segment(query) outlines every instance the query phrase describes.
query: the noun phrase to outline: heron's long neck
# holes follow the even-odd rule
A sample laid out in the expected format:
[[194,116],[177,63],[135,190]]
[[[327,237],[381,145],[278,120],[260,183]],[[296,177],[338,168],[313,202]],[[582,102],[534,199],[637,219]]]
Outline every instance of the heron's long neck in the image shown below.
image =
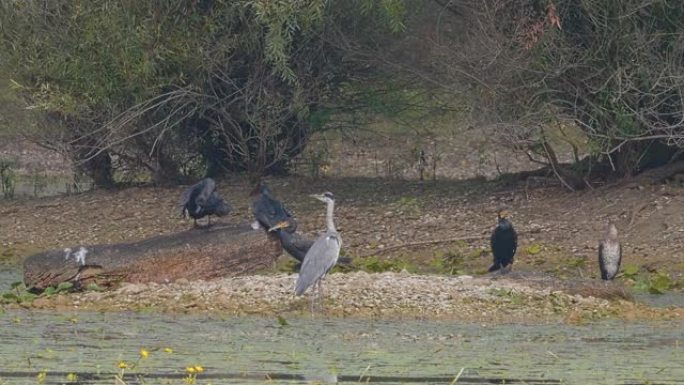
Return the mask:
[[332,232],[336,232],[336,230],[335,225],[333,221],[334,201],[330,201],[327,205],[327,212],[326,216],[327,226],[327,230]]

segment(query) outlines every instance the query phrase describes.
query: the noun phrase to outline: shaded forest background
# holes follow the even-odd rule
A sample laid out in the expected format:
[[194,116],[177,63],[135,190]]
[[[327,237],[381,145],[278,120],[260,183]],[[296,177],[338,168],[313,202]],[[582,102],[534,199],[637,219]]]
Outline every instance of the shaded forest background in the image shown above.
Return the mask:
[[[350,0],[346,1],[178,0],[145,2],[113,0],[73,1],[39,1],[9,0],[0,3],[0,136],[19,136],[66,155],[100,187],[113,186],[124,172],[157,183],[176,183],[188,178],[246,172],[251,178],[288,171],[316,134],[328,131],[359,133],[379,118],[408,127],[423,127],[455,118],[521,153],[559,179],[569,189],[585,188],[595,179],[627,176],[684,160],[684,5],[681,1],[599,0]],[[558,156],[560,145],[572,149],[569,161]],[[422,162],[424,154],[417,150],[415,159]]]

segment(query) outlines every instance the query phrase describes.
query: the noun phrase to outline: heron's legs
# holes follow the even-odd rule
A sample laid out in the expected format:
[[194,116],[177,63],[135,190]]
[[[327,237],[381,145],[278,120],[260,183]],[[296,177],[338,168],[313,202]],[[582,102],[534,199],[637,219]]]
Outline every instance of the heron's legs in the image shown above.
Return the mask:
[[313,317],[314,314],[315,305],[316,297],[316,287],[315,287],[317,283],[314,283],[314,287],[312,288],[311,293],[310,292],[311,297],[310,310]]
[[321,277],[318,282],[318,292],[319,306],[322,310],[323,308],[323,281],[324,277]]
[[322,283],[322,278],[316,281],[312,286],[311,295],[311,303],[310,307],[312,315],[314,314],[316,307],[322,310],[322,298],[323,294]]

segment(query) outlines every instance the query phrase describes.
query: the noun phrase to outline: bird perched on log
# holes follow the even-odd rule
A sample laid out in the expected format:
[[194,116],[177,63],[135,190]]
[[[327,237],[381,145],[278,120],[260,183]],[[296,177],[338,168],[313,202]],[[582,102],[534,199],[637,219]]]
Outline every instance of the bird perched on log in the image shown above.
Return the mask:
[[286,230],[290,227],[290,222],[286,221],[283,221],[268,230],[270,232],[274,232],[279,239],[284,250],[286,251],[299,262],[303,262],[305,255],[314,243],[314,240],[309,239],[295,232],[290,233]]
[[500,269],[503,273],[507,267],[512,267],[513,260],[517,247],[517,234],[508,218],[509,215],[507,210],[502,209],[497,212],[498,222],[491,236],[491,245],[493,256],[493,265],[487,270],[491,273]]
[[210,225],[210,215],[223,216],[228,214],[232,208],[223,198],[221,198],[216,190],[216,182],[211,178],[206,178],[189,187],[181,196],[182,215],[185,217],[189,216],[194,219],[194,225],[197,226],[197,220],[206,216]]
[[[324,194],[311,196],[322,201],[327,204],[326,217],[327,228],[325,233],[316,239],[314,243],[305,255],[296,284],[295,291],[295,295],[300,296],[310,287],[316,285],[319,299],[322,297],[322,280],[329,271],[334,267],[338,260],[342,242],[340,235],[337,231],[333,220],[334,200],[333,194],[329,192],[325,192]],[[315,298],[317,297],[312,294],[311,309],[313,313]]]
[[[257,222],[252,227],[259,228],[263,228],[268,230],[277,226],[291,234],[295,232],[297,224],[291,212],[286,209],[281,202],[274,198],[266,183],[262,181],[256,187],[251,194],[253,197],[252,210]],[[282,222],[286,222],[287,226],[283,226]]]
[[604,239],[599,242],[599,265],[601,273],[601,278],[604,280],[613,280],[619,271],[622,255],[622,250],[621,245],[618,239],[618,231],[615,225],[609,222],[607,226]]

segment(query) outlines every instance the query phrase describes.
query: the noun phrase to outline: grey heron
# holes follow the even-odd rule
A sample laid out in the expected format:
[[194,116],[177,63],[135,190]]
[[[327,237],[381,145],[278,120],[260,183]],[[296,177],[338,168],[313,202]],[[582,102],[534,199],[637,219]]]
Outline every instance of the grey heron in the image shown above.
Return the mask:
[[232,209],[230,205],[222,198],[221,198],[216,190],[216,182],[211,178],[206,178],[189,187],[181,196],[182,214],[184,217],[189,216],[194,219],[194,223],[197,227],[197,219],[212,215],[220,216],[227,215]]
[[498,222],[491,236],[491,247],[493,255],[493,264],[487,271],[492,272],[499,270],[504,271],[508,266],[512,266],[513,260],[517,247],[517,234],[508,218],[509,215],[507,210],[500,209],[497,214]]
[[252,204],[252,210],[257,222],[259,226],[268,230],[279,225],[283,222],[287,222],[287,226],[278,227],[292,234],[296,230],[297,224],[292,215],[283,205],[281,202],[274,198],[270,190],[265,182],[260,182],[252,193],[254,197]]
[[622,255],[622,248],[618,238],[618,231],[616,227],[613,223],[609,222],[606,231],[604,239],[599,242],[599,265],[601,273],[601,278],[604,280],[613,280],[619,271]]
[[[317,285],[318,296],[321,297],[322,284],[322,280],[337,262],[339,257],[342,241],[333,221],[334,199],[333,194],[328,192],[318,195],[311,196],[322,201],[327,204],[326,219],[327,228],[325,233],[318,237],[305,255],[295,287],[295,296],[301,295],[311,286]],[[315,297],[312,295],[311,310],[313,311]]]

